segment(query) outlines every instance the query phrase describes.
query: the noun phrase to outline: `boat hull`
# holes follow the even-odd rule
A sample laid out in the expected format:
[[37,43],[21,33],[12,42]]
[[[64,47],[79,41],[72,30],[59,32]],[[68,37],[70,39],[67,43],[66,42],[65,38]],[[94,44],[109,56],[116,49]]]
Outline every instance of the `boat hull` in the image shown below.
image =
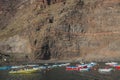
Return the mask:
[[81,72],[83,72],[90,71],[90,68],[83,68],[78,70]]
[[3,66],[5,67],[0,67],[0,70],[8,70],[12,68],[9,66]]
[[39,71],[36,69],[26,69],[24,70],[12,71],[8,72],[10,73],[15,74],[24,74],[33,73]]
[[76,72],[79,68],[75,66],[70,66],[66,67],[67,72],[68,71],[71,71],[76,70]]
[[114,67],[118,70],[120,70],[120,65]]
[[110,72],[114,69],[111,68],[109,69],[98,69],[98,72],[103,73]]

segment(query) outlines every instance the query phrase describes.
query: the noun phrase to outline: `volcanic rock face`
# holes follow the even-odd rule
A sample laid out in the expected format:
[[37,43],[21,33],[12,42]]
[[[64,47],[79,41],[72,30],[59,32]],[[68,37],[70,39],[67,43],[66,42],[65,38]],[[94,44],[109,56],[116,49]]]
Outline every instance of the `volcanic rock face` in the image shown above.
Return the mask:
[[[108,60],[119,59],[120,55],[119,53],[120,51],[120,18],[120,1],[118,0],[13,0],[13,2],[9,0],[5,0],[8,1],[2,5],[0,5],[4,8],[0,10],[0,20],[1,18],[0,25],[0,49],[1,51],[10,55],[16,54],[18,54],[13,56],[17,58],[17,59],[21,58],[26,58],[26,55],[29,60],[42,59],[48,60],[51,59],[71,59],[75,60],[75,59],[96,60]],[[10,7],[9,12],[8,10],[6,14],[4,11],[8,8],[8,6]],[[14,7],[11,7],[7,4],[9,4],[14,5]],[[9,14],[12,13],[12,16]],[[9,16],[4,16],[4,15],[8,15]],[[0,2],[4,1],[1,0]]]

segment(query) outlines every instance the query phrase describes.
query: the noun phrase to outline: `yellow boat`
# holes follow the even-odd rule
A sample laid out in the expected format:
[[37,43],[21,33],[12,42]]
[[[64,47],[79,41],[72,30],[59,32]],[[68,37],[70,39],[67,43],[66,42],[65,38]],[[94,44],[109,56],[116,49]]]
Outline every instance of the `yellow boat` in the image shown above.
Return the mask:
[[19,70],[14,70],[16,71],[12,70],[8,73],[18,74],[22,74],[33,73],[38,71],[38,69],[21,69]]

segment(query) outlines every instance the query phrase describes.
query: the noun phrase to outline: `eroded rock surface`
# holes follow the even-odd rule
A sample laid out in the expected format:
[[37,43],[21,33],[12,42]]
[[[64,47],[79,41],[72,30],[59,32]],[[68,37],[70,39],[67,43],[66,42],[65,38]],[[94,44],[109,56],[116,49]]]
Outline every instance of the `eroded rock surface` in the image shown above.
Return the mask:
[[[13,5],[16,6],[14,10],[10,9],[9,13],[12,12],[15,16],[10,16],[10,14],[7,15],[9,16],[2,16],[6,14],[1,11],[0,12],[0,16],[3,21],[0,21],[0,29],[1,27],[0,34],[0,50],[1,50],[7,53],[13,53],[20,54],[23,56],[20,58],[25,58],[26,54],[28,58],[32,60],[39,59],[59,59],[57,60],[66,59],[70,59],[77,60],[75,59],[94,60],[119,60],[120,54],[119,55],[120,49],[120,1],[118,0],[23,0],[18,0],[20,1],[15,0],[15,1],[17,5]],[[14,4],[8,0],[7,4],[9,3]],[[18,58],[17,54],[14,56]],[[1,23],[4,22],[5,24]]]

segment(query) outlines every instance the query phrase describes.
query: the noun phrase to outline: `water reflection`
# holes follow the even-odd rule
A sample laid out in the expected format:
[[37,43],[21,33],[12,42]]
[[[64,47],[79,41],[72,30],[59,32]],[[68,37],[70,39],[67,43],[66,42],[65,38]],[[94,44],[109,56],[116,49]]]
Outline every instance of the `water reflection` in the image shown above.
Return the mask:
[[2,79],[3,80],[42,80],[42,74],[40,73],[26,74],[10,74],[7,72],[0,72],[0,80]]
[[39,74],[10,74],[8,78],[10,78],[5,80],[41,80],[41,75]]

